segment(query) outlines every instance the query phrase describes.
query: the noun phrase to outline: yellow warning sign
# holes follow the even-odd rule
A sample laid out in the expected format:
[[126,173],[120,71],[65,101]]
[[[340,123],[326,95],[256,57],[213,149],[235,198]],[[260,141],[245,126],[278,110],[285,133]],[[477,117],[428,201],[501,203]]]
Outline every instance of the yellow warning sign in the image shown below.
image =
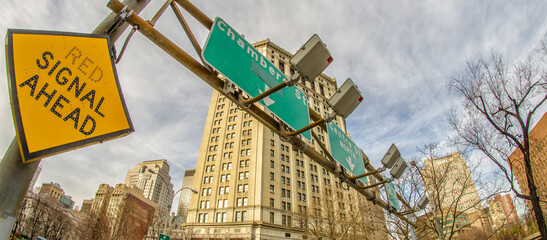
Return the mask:
[[113,60],[108,36],[87,34],[9,29],[7,35],[7,52],[8,78],[13,116],[24,163],[44,157],[128,134],[134,131],[122,94]]

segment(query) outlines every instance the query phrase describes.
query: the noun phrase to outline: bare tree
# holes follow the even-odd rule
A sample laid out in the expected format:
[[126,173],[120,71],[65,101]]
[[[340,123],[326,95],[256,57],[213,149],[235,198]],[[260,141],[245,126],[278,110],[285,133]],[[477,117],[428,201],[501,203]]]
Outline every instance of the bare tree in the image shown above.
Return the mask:
[[[420,176],[423,184],[423,190],[427,195],[429,203],[425,210],[417,212],[417,224],[416,235],[421,239],[435,238],[446,239],[453,239],[458,235],[468,231],[479,231],[490,232],[487,212],[482,209],[482,202],[500,193],[502,189],[495,175],[484,171],[479,164],[471,161],[464,161],[459,152],[453,153],[447,156],[440,157],[436,150],[440,147],[436,144],[428,143],[418,149],[421,154],[420,159],[426,159],[422,161],[415,160],[411,162],[411,167],[402,179],[397,185],[400,190],[409,203],[415,206],[418,199],[423,197],[419,194],[412,194],[408,190],[422,190],[421,186],[407,186],[420,183],[413,176]],[[479,192],[483,194],[480,198]]]
[[[425,192],[420,175],[417,168],[410,167],[406,169],[405,173],[398,180],[394,181],[396,191],[402,198],[406,200],[409,205],[408,206],[404,205],[405,209],[408,213],[407,217],[410,220],[415,219],[413,209],[420,209],[417,205],[420,198],[425,195]],[[423,232],[426,228],[416,228],[411,224],[402,220],[395,215],[389,214],[386,215],[387,233],[394,239],[403,239],[407,240],[412,239],[412,235],[424,236]],[[384,199],[387,199],[387,196],[383,196]],[[417,158],[412,161],[417,161]]]
[[44,236],[49,239],[61,239],[66,237],[70,234],[73,223],[72,223],[69,210],[64,208],[58,200],[46,194],[39,194],[29,193],[25,198],[19,212],[18,217],[14,226],[13,231],[15,235],[25,235],[32,239],[38,235]]
[[[373,218],[365,219],[365,216],[371,216],[371,209],[366,206],[366,200],[355,199],[357,201],[350,201],[351,205],[342,201],[338,202],[334,196],[329,197],[330,194],[325,194],[321,197],[314,197],[310,205],[310,209],[305,209],[297,215],[299,223],[310,239],[328,239],[332,240],[345,239],[377,239],[377,232],[384,232],[385,224],[382,219],[379,224]],[[383,216],[382,210],[379,210],[379,215]]]
[[[546,68],[547,54],[547,36],[541,43],[540,49],[534,51],[523,61],[512,64],[508,63],[501,54],[492,53],[489,58],[479,57],[469,61],[463,74],[451,78],[448,84],[449,89],[463,97],[463,112],[451,115],[451,125],[460,138],[461,144],[481,152],[494,163],[498,166],[505,176],[513,192],[520,198],[530,201],[533,209],[542,238],[547,240],[547,228],[540,204],[541,199],[538,194],[531,159],[530,135],[531,126],[540,108],[547,99],[547,72]],[[526,174],[528,192],[520,192],[514,185],[514,176],[512,170],[516,167],[522,167]],[[507,161],[512,149],[516,149],[522,153],[520,159],[513,161]],[[511,169],[507,169],[507,164]]]

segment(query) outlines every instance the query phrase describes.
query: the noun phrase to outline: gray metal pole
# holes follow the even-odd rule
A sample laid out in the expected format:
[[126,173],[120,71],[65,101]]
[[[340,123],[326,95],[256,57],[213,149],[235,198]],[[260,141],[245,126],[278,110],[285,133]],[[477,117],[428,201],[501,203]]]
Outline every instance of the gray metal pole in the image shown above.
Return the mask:
[[0,164],[0,234],[1,232],[0,239],[9,239],[9,234],[11,231],[16,219],[16,213],[19,208],[28,188],[34,174],[39,164],[40,160],[25,164],[23,164],[18,142],[16,136],[12,141]]
[[[40,160],[31,163],[23,164],[17,137],[15,137],[12,141],[0,164],[0,240],[8,240],[14,224],[16,220],[16,212],[20,207],[33,176],[39,164]],[[112,45],[118,39],[123,32],[129,25],[121,20],[117,18],[117,14],[111,12],[97,27],[92,33],[97,34],[110,35]],[[137,14],[141,12],[144,7],[152,0],[125,0],[124,3]]]

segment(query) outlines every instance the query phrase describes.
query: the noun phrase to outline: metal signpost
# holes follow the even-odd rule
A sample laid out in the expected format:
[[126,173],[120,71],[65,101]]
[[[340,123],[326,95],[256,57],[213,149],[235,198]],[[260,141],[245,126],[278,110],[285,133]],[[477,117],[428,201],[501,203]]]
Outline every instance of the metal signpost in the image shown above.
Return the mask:
[[108,36],[103,35],[10,29],[7,34],[7,59],[10,95],[18,140],[24,163],[34,161],[44,157],[129,134],[134,131],[122,94],[114,64]]
[[[249,95],[254,97],[281,83],[286,80],[286,76],[277,68],[263,55],[222,19],[217,17],[214,22],[202,52],[202,56],[206,63],[210,65]],[[297,130],[310,125],[307,96],[296,87],[292,86],[283,88],[277,92],[260,101],[259,102],[292,128]],[[307,131],[301,134],[306,138],[311,141],[311,132]]]
[[[348,170],[355,176],[360,175],[366,172],[361,151],[357,145],[333,122],[327,123],[327,127],[329,138],[331,153],[335,160]],[[367,178],[365,177],[360,178],[360,180],[366,184],[368,184]]]

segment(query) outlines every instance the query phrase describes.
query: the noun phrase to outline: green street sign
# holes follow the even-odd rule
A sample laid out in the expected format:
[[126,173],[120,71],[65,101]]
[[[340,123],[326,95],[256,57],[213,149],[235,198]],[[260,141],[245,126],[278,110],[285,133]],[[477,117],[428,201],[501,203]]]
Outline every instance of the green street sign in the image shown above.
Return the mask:
[[170,236],[166,235],[160,233],[158,239],[159,240],[170,240]]
[[[354,175],[360,175],[366,173],[362,157],[361,151],[357,145],[333,122],[327,123],[327,127],[329,138],[331,153],[335,160],[348,170]],[[359,179],[366,184],[369,184],[365,176]]]
[[[286,80],[286,76],[255,48],[221,18],[216,17],[202,52],[202,56],[206,63],[221,73],[228,79],[249,95],[254,97],[279,84]],[[300,129],[310,124],[307,97],[295,86],[290,87],[286,87],[262,100],[258,101],[289,126],[295,130]],[[311,141],[311,132],[307,131],[301,134],[306,138]]]
[[386,184],[386,189],[389,201],[389,204],[394,207],[397,211],[400,209],[400,203],[397,197],[397,195],[394,184],[390,182],[389,182],[387,183]]

